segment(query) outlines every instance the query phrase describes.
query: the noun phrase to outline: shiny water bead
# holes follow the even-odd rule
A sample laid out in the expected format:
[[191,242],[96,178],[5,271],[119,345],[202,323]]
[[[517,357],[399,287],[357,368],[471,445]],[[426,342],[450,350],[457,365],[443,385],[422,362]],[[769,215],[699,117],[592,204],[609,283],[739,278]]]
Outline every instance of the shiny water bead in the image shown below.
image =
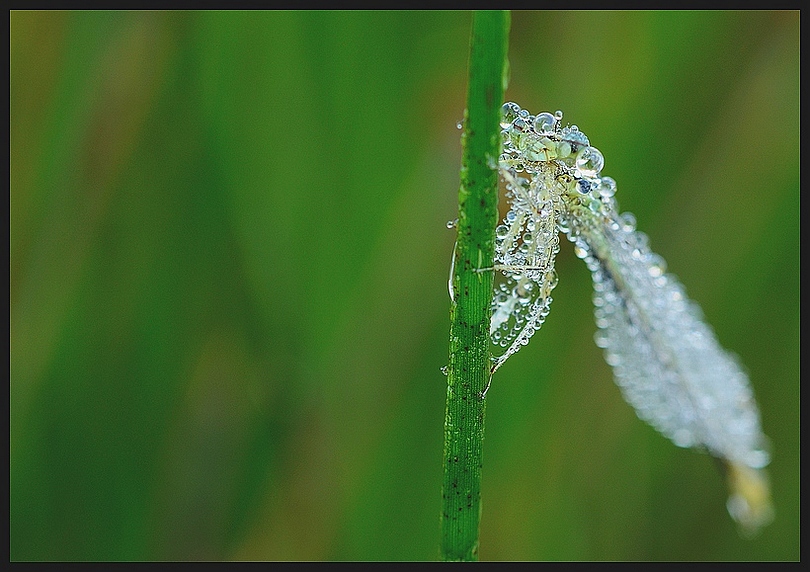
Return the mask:
[[[513,133],[522,134],[526,133],[530,131],[529,125],[524,118],[519,116],[520,117],[515,118],[511,125]],[[518,138],[519,141],[523,139]]]
[[666,273],[667,269],[667,261],[661,256],[657,254],[652,253],[647,261],[649,265],[647,271],[650,275],[654,277],[662,276]]
[[577,153],[575,163],[577,175],[586,178],[595,178],[600,172],[604,165],[604,158],[601,152],[593,146],[588,146],[580,149]]
[[591,191],[592,186],[591,182],[585,179],[576,181],[576,187],[577,191],[581,194],[586,195]]
[[550,113],[544,112],[536,115],[534,122],[534,128],[535,132],[541,135],[554,134],[557,123],[557,119]]
[[597,215],[602,213],[605,207],[605,206],[601,199],[595,197],[591,197],[587,204],[590,211]]
[[511,128],[506,128],[501,130],[501,138],[504,148],[508,147],[509,143],[510,143],[511,133]]
[[614,179],[610,177],[601,177],[598,184],[597,188],[597,192],[603,197],[608,198],[614,196],[617,187],[616,183]]
[[619,226],[624,232],[629,233],[634,231],[636,227],[636,218],[631,212],[625,212],[620,215],[618,220]]
[[576,153],[580,148],[589,146],[589,141],[587,136],[579,130],[578,126],[574,125],[563,128],[560,132],[560,138],[567,142],[572,146],[572,150]]
[[505,102],[502,107],[502,112],[501,127],[504,129],[508,128],[518,116],[521,109],[516,103],[512,102]]

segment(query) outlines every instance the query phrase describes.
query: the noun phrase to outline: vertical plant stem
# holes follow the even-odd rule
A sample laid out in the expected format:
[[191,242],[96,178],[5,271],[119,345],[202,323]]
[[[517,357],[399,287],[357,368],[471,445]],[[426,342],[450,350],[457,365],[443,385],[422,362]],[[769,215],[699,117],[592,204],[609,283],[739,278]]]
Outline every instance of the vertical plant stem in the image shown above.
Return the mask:
[[463,151],[459,195],[458,237],[454,256],[454,271],[452,279],[454,299],[451,303],[450,353],[445,423],[444,466],[441,556],[443,560],[474,561],[478,559],[479,531],[481,508],[480,493],[485,404],[484,393],[490,378],[490,306],[493,289],[493,272],[479,270],[492,267],[494,255],[494,230],[498,217],[497,207],[498,187],[497,163],[501,148],[500,117],[506,78],[506,62],[510,16],[509,11],[476,11],[473,16],[470,50],[468,91],[462,138]]

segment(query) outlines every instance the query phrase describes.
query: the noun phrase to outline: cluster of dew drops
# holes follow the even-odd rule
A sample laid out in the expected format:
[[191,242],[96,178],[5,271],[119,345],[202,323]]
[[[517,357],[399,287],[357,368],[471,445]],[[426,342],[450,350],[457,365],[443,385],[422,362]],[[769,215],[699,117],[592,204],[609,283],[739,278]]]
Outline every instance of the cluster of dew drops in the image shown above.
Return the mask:
[[[536,329],[540,327],[549,311],[551,299],[548,295],[557,282],[552,263],[560,247],[555,232],[562,231],[574,242],[578,257],[587,257],[587,245],[582,241],[575,241],[578,216],[569,208],[561,208],[560,199],[570,206],[585,206],[586,219],[597,213],[604,215],[614,212],[616,184],[612,178],[599,176],[604,164],[604,157],[599,150],[591,146],[587,137],[576,125],[562,127],[562,112],[531,114],[512,101],[502,105],[501,122],[503,149],[500,159],[501,174],[512,186],[519,185],[525,190],[517,195],[509,192],[510,208],[501,224],[496,227],[496,262],[508,266],[525,266],[532,260],[541,262],[542,269],[521,273],[518,282],[497,285],[493,302],[493,323],[492,340],[495,346],[508,349],[506,354],[499,358],[499,364],[518,349],[511,346],[516,339],[524,346]],[[539,185],[551,191],[541,197],[529,189],[537,187],[519,174],[524,172],[531,178],[538,177]],[[511,234],[522,228],[526,233],[518,239]],[[535,233],[544,237],[539,244],[535,240]],[[511,314],[513,320],[506,320],[504,312]],[[516,221],[523,221],[517,228]]]
[[615,194],[616,184],[612,178],[599,176],[604,164],[604,157],[598,149],[590,145],[588,138],[576,125],[562,126],[563,112],[558,110],[553,114],[545,111],[534,116],[514,102],[506,102],[502,107],[501,132],[504,148],[500,158],[501,165],[505,165],[518,172],[537,173],[552,161],[568,170],[577,181],[576,188],[583,196],[593,192],[594,196],[609,198]]
[[[650,260],[652,273],[662,275],[666,269],[666,263],[660,257],[651,253],[647,247],[646,235],[637,231],[635,216],[629,212],[619,213],[615,197],[617,185],[613,178],[600,175],[604,164],[604,155],[595,147],[591,146],[587,136],[576,125],[562,126],[563,111],[537,113],[535,117],[514,102],[508,102],[502,105],[501,133],[503,142],[503,151],[500,157],[501,168],[507,168],[517,173],[525,172],[530,176],[548,171],[550,165],[568,176],[569,186],[565,208],[557,219],[557,227],[574,245],[574,251],[579,258],[588,258],[591,248],[579,237],[581,228],[588,221],[594,220],[591,214],[608,221],[612,229],[625,231],[628,243],[638,244]],[[496,230],[496,239],[499,229],[502,234],[505,228],[501,225]]]

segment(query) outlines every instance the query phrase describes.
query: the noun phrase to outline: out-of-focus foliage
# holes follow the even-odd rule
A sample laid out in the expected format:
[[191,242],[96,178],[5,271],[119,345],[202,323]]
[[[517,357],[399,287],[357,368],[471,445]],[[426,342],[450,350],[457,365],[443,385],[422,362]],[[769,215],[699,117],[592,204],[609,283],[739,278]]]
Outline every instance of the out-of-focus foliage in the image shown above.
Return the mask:
[[[267,559],[431,560],[438,557],[441,463],[448,322],[447,274],[454,237],[444,224],[455,216],[470,18],[468,12],[10,12],[10,547],[12,560]],[[726,512],[724,478],[708,455],[677,448],[635,417],[594,344],[589,274],[564,242],[552,313],[532,342],[498,372],[487,397],[481,559],[799,559],[799,12],[517,12],[512,14],[510,99],[535,112],[562,109],[607,157],[603,173],[616,179],[621,209],[630,210],[716,330],[721,343],[738,354],[751,376],[771,443],[776,520],[753,541],[740,538]]]

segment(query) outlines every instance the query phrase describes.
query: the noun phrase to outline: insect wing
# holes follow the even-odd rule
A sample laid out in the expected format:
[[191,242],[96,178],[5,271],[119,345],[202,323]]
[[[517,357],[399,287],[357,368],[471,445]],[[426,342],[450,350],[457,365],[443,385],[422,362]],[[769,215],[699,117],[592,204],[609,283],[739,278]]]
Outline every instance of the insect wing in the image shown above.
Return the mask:
[[552,179],[534,176],[531,180],[521,177],[507,168],[501,168],[501,175],[506,185],[511,208],[496,231],[495,268],[497,272],[493,299],[490,334],[493,344],[493,372],[499,368],[509,357],[523,347],[540,327],[548,314],[552,299],[550,294],[557,283],[554,261],[559,249],[559,238],[556,226],[557,205],[554,193],[547,185]]
[[665,273],[664,260],[649,250],[646,235],[635,230],[628,218],[618,217],[601,225],[583,229],[578,254],[583,252],[593,277],[595,314],[598,329],[595,342],[602,348],[626,399],[640,416],[681,447],[704,447],[714,455],[755,468],[764,467],[769,460],[760,426],[759,414],[748,379],[735,357],[720,346],[712,329],[707,325],[697,304],[687,298],[683,287],[673,275]]

